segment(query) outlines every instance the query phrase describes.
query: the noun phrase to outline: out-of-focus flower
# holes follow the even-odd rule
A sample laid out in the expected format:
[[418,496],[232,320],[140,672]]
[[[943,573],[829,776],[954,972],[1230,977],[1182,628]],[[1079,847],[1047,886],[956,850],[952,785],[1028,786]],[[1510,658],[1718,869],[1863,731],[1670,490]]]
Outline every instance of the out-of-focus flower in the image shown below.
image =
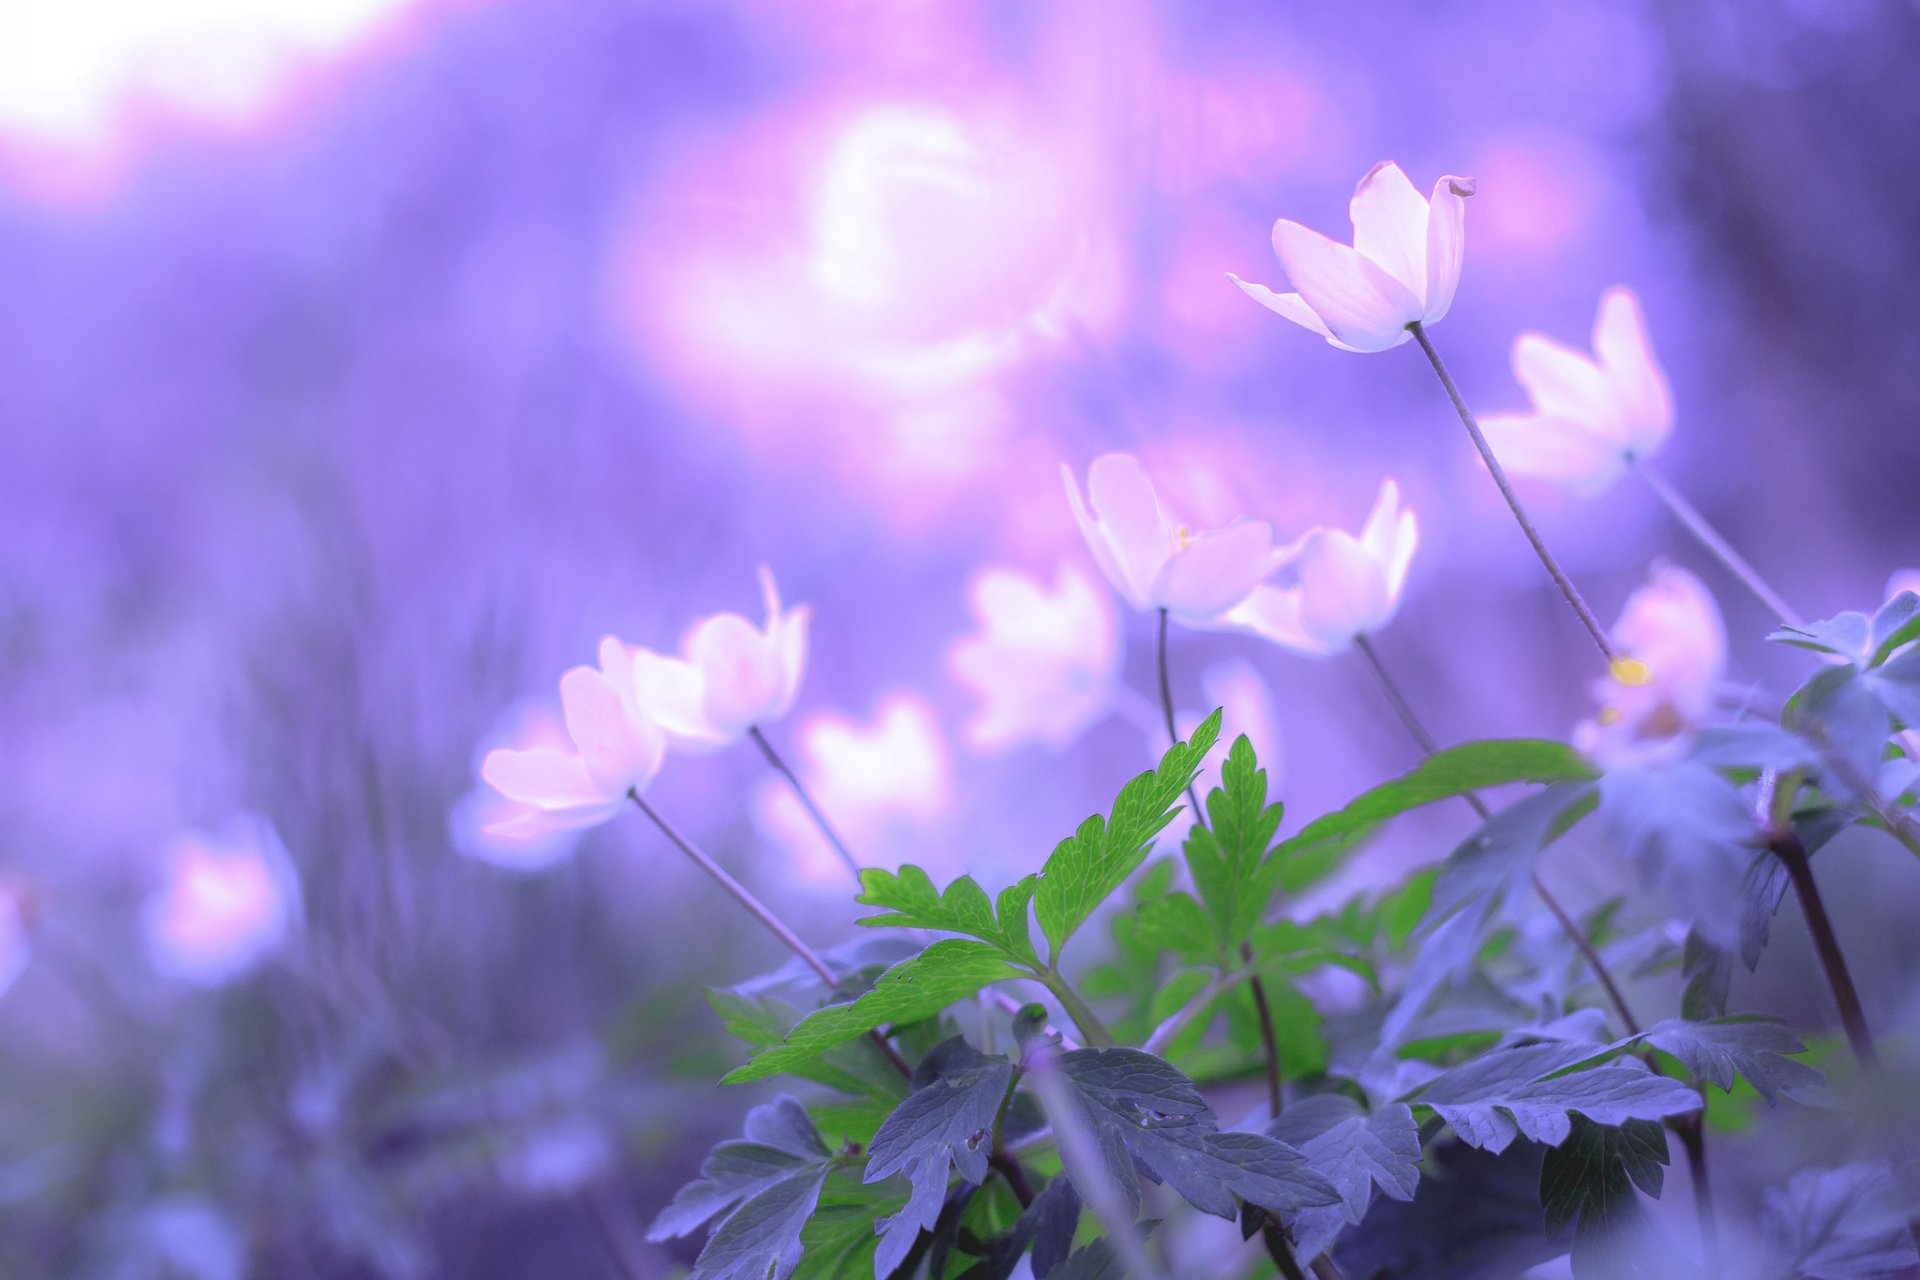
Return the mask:
[[1616,646],[1645,667],[1646,680],[1630,686],[1610,677],[1597,680],[1592,688],[1601,708],[1596,715],[1575,727],[1574,746],[1607,770],[1654,767],[1678,758],[1709,715],[1726,667],[1726,636],[1719,609],[1705,585],[1691,573],[1672,564],[1655,564],[1647,583],[1632,593],[1610,634]]
[[1434,324],[1446,315],[1454,298],[1463,262],[1465,201],[1476,190],[1473,179],[1447,175],[1437,181],[1430,199],[1422,197],[1395,163],[1381,161],[1359,182],[1349,208],[1355,233],[1351,247],[1284,218],[1273,224],[1272,241],[1289,291],[1281,292],[1228,275],[1252,299],[1346,350],[1370,352],[1393,348],[1410,339],[1409,324]]
[[615,814],[629,791],[645,791],[663,765],[667,737],[636,700],[632,654],[614,637],[606,637],[600,647],[600,668],[578,666],[564,673],[560,686],[564,720],[574,751],[542,746],[524,750],[501,748],[489,752],[482,762],[482,778],[520,808],[514,815],[488,826],[489,833],[508,836],[594,826]]
[[1356,638],[1383,628],[1397,612],[1419,533],[1413,512],[1401,510],[1398,484],[1391,478],[1383,481],[1376,503],[1358,538],[1344,531],[1316,526],[1288,549],[1293,580],[1289,585],[1262,584],[1224,617],[1229,626],[1255,634],[1297,653],[1322,656],[1344,652]]
[[[448,820],[450,838],[455,849],[466,856],[508,870],[534,873],[555,865],[569,855],[579,843],[580,828],[554,829],[541,823],[518,823],[530,809],[481,781],[452,807]],[[572,743],[562,718],[547,702],[521,704],[506,713],[475,758],[476,778],[485,755],[500,746],[517,750],[546,749],[570,755]]]
[[22,890],[10,884],[0,883],[0,995],[4,995],[20,977],[31,956],[31,936],[28,905]]
[[809,605],[783,610],[772,572],[763,565],[759,570],[767,620],[760,629],[738,613],[724,612],[703,619],[687,631],[679,658],[643,648],[633,649],[629,656],[638,703],[678,749],[714,750],[739,740],[751,727],[776,721],[790,712],[807,664]]
[[979,751],[1001,751],[1035,740],[1057,749],[1065,746],[1109,711],[1122,654],[1121,636],[1111,601],[1088,576],[1064,563],[1057,569],[1053,587],[1013,569],[994,567],[977,572],[970,586],[970,599],[979,629],[953,642],[947,660],[956,679],[981,697],[983,704],[962,730],[967,744]]
[[1277,566],[1272,527],[1264,521],[1241,519],[1222,529],[1192,532],[1167,516],[1141,463],[1133,455],[1120,453],[1101,456],[1090,466],[1085,500],[1071,468],[1061,467],[1070,506],[1098,566],[1120,595],[1136,610],[1166,609],[1173,620],[1196,627],[1215,626],[1220,615],[1239,602]]
[[[831,711],[807,717],[798,727],[798,774],[823,811],[828,814],[863,862],[889,866],[920,857],[907,852],[921,825],[945,813],[952,803],[952,766],[948,745],[932,705],[916,694],[895,692],[882,698],[872,719],[863,724]],[[801,877],[843,883],[847,870],[784,780],[768,777],[755,797],[755,821],[792,857],[788,865]]]
[[1591,357],[1534,331],[1516,338],[1511,358],[1514,375],[1528,393],[1534,409],[1530,414],[1490,415],[1482,420],[1483,430],[1505,468],[1512,473],[1550,481],[1591,497],[1609,487],[1633,460],[1652,457],[1663,446],[1672,425],[1673,409],[1668,383],[1652,352],[1638,298],[1631,290],[1617,285],[1603,293],[1593,328]]
[[165,878],[146,903],[143,922],[151,959],[159,971],[203,985],[220,985],[242,975],[286,938],[297,912],[298,892],[289,857],[272,825],[258,816],[244,815],[218,835],[193,831],[177,837],[165,851]]
[[1908,568],[1896,571],[1889,579],[1885,591],[1885,600],[1890,601],[1903,592],[1911,592],[1920,595],[1920,568]]

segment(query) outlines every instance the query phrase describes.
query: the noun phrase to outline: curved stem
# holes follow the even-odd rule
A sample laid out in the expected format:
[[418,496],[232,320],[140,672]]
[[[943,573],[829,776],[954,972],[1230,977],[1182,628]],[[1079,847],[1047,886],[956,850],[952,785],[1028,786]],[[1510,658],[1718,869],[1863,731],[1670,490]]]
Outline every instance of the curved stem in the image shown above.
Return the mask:
[[1602,626],[1578,589],[1553,556],[1532,523],[1499,462],[1422,324],[1415,322],[1408,326],[1433,367],[1482,459],[1523,532],[1540,560],[1604,658],[1611,666],[1619,659]]
[[[1176,723],[1169,668],[1169,611],[1163,607],[1158,610],[1158,632],[1157,659],[1159,692],[1166,729],[1171,745],[1178,745],[1181,740]],[[1202,828],[1206,827],[1205,812],[1195,787],[1190,782],[1187,791],[1195,823]]]
[[[840,980],[820,955],[809,946],[769,908],[762,903],[744,886],[677,830],[634,789],[629,789],[628,797],[670,841],[712,878],[744,909],[765,927],[821,978],[830,990],[838,986]],[[910,1078],[912,1069],[887,1039],[877,1030],[870,1033],[870,1037],[897,1071]]]
[[1588,965],[1619,1015],[1629,1036],[1639,1036],[1642,1030],[1616,983],[1590,939],[1547,887],[1536,869],[1532,874],[1532,886]]
[[1646,462],[1636,458],[1631,465],[1687,531],[1740,581],[1742,585],[1782,622],[1796,628],[1803,625],[1802,618],[1746,559],[1707,521],[1703,515]]
[[1097,1048],[1113,1047],[1116,1043],[1114,1037],[1088,1005],[1058,973],[1048,970],[1040,975],[1042,982],[1060,1003],[1063,1009],[1079,1030],[1082,1038],[1087,1046]]
[[858,881],[861,868],[844,841],[816,802],[808,789],[775,749],[761,729],[757,725],[748,727],[748,735],[759,748],[770,765],[786,779],[819,830]]

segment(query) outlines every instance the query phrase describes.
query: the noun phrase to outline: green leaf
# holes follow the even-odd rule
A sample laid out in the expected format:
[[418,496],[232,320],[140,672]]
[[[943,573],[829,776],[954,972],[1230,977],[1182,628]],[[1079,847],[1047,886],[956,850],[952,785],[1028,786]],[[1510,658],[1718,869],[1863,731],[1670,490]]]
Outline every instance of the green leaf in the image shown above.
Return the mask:
[[1579,782],[1598,777],[1592,766],[1566,745],[1548,740],[1514,739],[1472,742],[1434,753],[1412,772],[1366,792],[1340,810],[1318,819],[1276,847],[1271,856],[1280,863],[1279,883],[1288,891],[1297,891],[1331,874],[1357,845],[1393,817],[1422,806],[1484,788],[1515,782]]
[[905,1197],[863,1183],[849,1171],[841,1170],[829,1178],[800,1236],[804,1254],[791,1280],[844,1280],[872,1273],[880,1239],[874,1227],[877,1221],[899,1211]]
[[1194,824],[1184,845],[1185,859],[1212,928],[1214,945],[1222,955],[1230,954],[1255,928],[1277,888],[1280,864],[1266,858],[1282,818],[1283,806],[1267,804],[1268,779],[1266,771],[1258,767],[1250,740],[1243,734],[1233,744],[1221,769],[1221,785],[1207,795],[1208,825]]
[[874,1135],[864,1179],[871,1184],[894,1176],[905,1177],[913,1190],[903,1210],[878,1225],[883,1238],[875,1256],[875,1280],[883,1280],[901,1265],[921,1230],[932,1230],[945,1203],[950,1165],[966,1181],[977,1185],[987,1179],[995,1122],[1013,1080],[1013,1065],[1008,1059],[981,1054],[958,1036],[940,1044],[916,1069],[913,1090]]
[[1784,627],[1768,636],[1769,640],[1814,651],[1837,655],[1856,667],[1865,665],[1873,650],[1873,623],[1864,613],[1848,611],[1831,618],[1798,626]]
[[1874,667],[1884,663],[1900,647],[1920,638],[1920,595],[1904,590],[1881,607],[1872,620],[1872,650],[1866,666]]
[[1616,1058],[1581,1070],[1569,1070],[1592,1060],[1592,1046],[1546,1043],[1499,1049],[1443,1073],[1417,1091],[1411,1100],[1416,1110],[1428,1110],[1452,1126],[1463,1142],[1498,1153],[1520,1135],[1553,1147],[1568,1138],[1574,1113],[1605,1126],[1638,1119],[1656,1120],[1701,1109],[1700,1097],[1683,1083],[1655,1074],[1635,1058]]
[[1060,1056],[1057,1064],[1094,1130],[1109,1178],[1136,1207],[1140,1196],[1136,1165],[1186,1198],[1196,1209],[1232,1220],[1238,1212],[1236,1197],[1288,1218],[1305,1207],[1340,1203],[1339,1190],[1311,1168],[1300,1151],[1264,1134],[1219,1131],[1213,1116],[1193,1083],[1161,1059],[1135,1049],[1080,1049]]
[[1024,971],[1009,964],[999,949],[982,941],[951,939],[936,942],[925,951],[888,969],[869,992],[850,1003],[825,1006],[794,1026],[780,1045],[767,1049],[723,1079],[723,1083],[743,1083],[791,1071],[835,1047],[888,1024],[919,1021],[999,980],[1024,976]]
[[1782,1023],[1769,1019],[1737,1017],[1704,1022],[1665,1020],[1649,1029],[1638,1039],[1679,1059],[1694,1075],[1724,1090],[1732,1089],[1736,1076],[1746,1079],[1771,1105],[1783,1096],[1814,1101],[1826,1094],[1821,1072],[1787,1055],[1806,1053],[1806,1046]]
[[[889,1104],[905,1095],[905,1083],[896,1069],[870,1041],[855,1040],[794,1067],[789,1074],[856,1096],[885,1099]],[[801,1010],[780,998],[733,990],[711,989],[707,998],[728,1032],[758,1052],[780,1044],[803,1015]]]
[[1867,673],[1864,678],[1879,702],[1894,714],[1907,728],[1920,728],[1920,645],[1891,658],[1878,668]]
[[1143,901],[1135,910],[1135,939],[1141,944],[1163,951],[1172,951],[1193,964],[1217,961],[1220,956],[1220,943],[1206,912],[1192,896],[1182,891],[1175,891],[1164,896]]
[[1618,1270],[1627,1255],[1646,1247],[1638,1238],[1645,1214],[1634,1192],[1635,1186],[1656,1199],[1662,1190],[1668,1157],[1665,1128],[1653,1121],[1631,1121],[1617,1127],[1607,1127],[1577,1118],[1569,1139],[1559,1147],[1546,1153],[1540,1179],[1540,1193],[1549,1237],[1559,1237],[1572,1228],[1574,1275],[1589,1275],[1588,1262],[1609,1259],[1613,1265],[1600,1274],[1643,1274],[1638,1269]]
[[1695,929],[1690,929],[1683,944],[1682,965],[1683,990],[1681,1000],[1682,1017],[1689,1021],[1702,1022],[1726,1015],[1732,973],[1733,957],[1730,951],[1715,944]]
[[1123,786],[1108,817],[1090,816],[1071,837],[1061,842],[1048,859],[1033,898],[1035,915],[1051,946],[1051,961],[1056,964],[1064,945],[1095,909],[1131,875],[1148,854],[1153,837],[1167,825],[1178,810],[1178,803],[1217,738],[1222,715],[1218,709],[1198,727],[1188,741],[1174,745],[1163,757],[1159,769],[1138,776]]
[[1310,1260],[1326,1250],[1345,1226],[1361,1223],[1372,1203],[1375,1187],[1396,1200],[1411,1200],[1418,1186],[1421,1149],[1418,1126],[1408,1106],[1392,1102],[1369,1116],[1355,1101],[1339,1094],[1320,1094],[1293,1102],[1265,1131],[1303,1152],[1312,1169],[1328,1179],[1340,1193],[1341,1204],[1303,1209],[1292,1226],[1299,1254]]
[[902,926],[971,936],[993,945],[1015,962],[1037,967],[1039,962],[1028,935],[1027,906],[1036,885],[1036,877],[1028,876],[1000,894],[999,911],[972,877],[963,876],[951,883],[944,892],[937,890],[927,873],[916,865],[906,865],[897,874],[871,867],[860,872],[863,890],[856,901],[863,905],[887,908],[884,913],[863,918],[857,923],[869,926]]

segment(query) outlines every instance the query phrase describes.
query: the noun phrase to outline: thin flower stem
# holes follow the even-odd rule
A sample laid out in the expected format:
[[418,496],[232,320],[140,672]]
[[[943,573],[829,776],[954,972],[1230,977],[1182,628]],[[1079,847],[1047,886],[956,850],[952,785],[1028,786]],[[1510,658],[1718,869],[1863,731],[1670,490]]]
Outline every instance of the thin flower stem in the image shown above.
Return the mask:
[[775,749],[761,729],[756,725],[748,727],[748,735],[759,748],[770,765],[786,779],[819,830],[840,858],[858,879],[861,871],[861,866],[801,780]]
[[[1178,745],[1181,740],[1176,723],[1169,668],[1169,611],[1163,607],[1158,610],[1158,638],[1157,653],[1158,681],[1162,710],[1170,745]],[[1194,822],[1205,829],[1205,812],[1195,787],[1190,782],[1187,790]]]
[[1262,1241],[1270,1257],[1287,1280],[1307,1280],[1306,1274],[1301,1268],[1283,1228],[1275,1219],[1268,1217],[1264,1222],[1261,1229]]
[[[1599,982],[1630,1035],[1638,1035],[1641,1028],[1605,963],[1583,931],[1546,885],[1536,869],[1532,876],[1533,887],[1569,939],[1575,946]],[[1438,750],[1437,741],[1425,726],[1367,638],[1357,635],[1354,645],[1365,659],[1409,734],[1424,753],[1431,756]],[[1484,822],[1492,816],[1489,808],[1474,792],[1467,792],[1462,795]]]
[[1068,1016],[1076,1025],[1086,1046],[1098,1048],[1113,1047],[1116,1042],[1111,1032],[1065,979],[1050,969],[1039,975],[1043,983],[1059,1002]]
[[1323,1253],[1319,1258],[1315,1259],[1311,1268],[1314,1275],[1319,1280],[1344,1280],[1341,1274],[1329,1255]]
[[1702,1111],[1675,1118],[1669,1125],[1681,1141],[1687,1155],[1691,1185],[1694,1193],[1695,1209],[1701,1233],[1703,1252],[1710,1270],[1715,1268],[1719,1255],[1719,1240],[1713,1194],[1706,1157]]
[[[824,981],[829,989],[837,987],[840,980],[818,953],[810,947],[769,908],[759,901],[749,890],[686,838],[643,798],[637,789],[630,789],[627,794],[637,808],[653,822],[663,835],[720,885],[737,903],[773,934]],[[912,1069],[887,1039],[876,1030],[869,1035],[897,1071],[910,1078]]]
[[1877,1069],[1879,1065],[1877,1046],[1866,1022],[1863,1008],[1813,874],[1804,844],[1792,830],[1775,831],[1767,846],[1782,861],[1800,900],[1815,949],[1834,997],[1851,1050],[1864,1068]]
[[[1250,992],[1254,1005],[1266,1063],[1266,1079],[1271,1118],[1277,1119],[1281,1115],[1283,1103],[1282,1084],[1282,1064],[1270,1005],[1263,982],[1256,972],[1250,972],[1248,979]],[[1242,962],[1251,967],[1254,962],[1254,952],[1250,943],[1243,943],[1240,949]]]
[[1803,625],[1802,618],[1767,581],[1705,518],[1694,506],[1646,462],[1635,458],[1632,466],[1688,532],[1740,581],[1742,585],[1782,622],[1796,628]]
[[1421,323],[1413,322],[1408,327],[1427,356],[1487,468],[1533,549],[1604,658],[1612,666],[1618,657],[1602,626],[1578,589],[1553,556],[1532,523],[1472,413]]

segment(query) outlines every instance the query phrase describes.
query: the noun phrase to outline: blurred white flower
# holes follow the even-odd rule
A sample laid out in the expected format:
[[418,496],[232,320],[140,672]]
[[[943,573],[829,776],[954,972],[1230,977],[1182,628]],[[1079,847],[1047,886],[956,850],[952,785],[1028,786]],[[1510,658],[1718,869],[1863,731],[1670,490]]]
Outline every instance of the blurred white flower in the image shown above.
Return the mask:
[[1592,357],[1534,331],[1516,338],[1511,358],[1514,375],[1529,394],[1534,410],[1527,414],[1491,415],[1482,419],[1483,431],[1508,472],[1556,483],[1591,497],[1609,487],[1633,460],[1651,458],[1663,446],[1672,425],[1673,411],[1670,389],[1652,351],[1638,299],[1631,290],[1618,285],[1603,293],[1592,332]]
[[27,903],[22,890],[12,885],[0,883],[0,995],[4,995],[20,977],[30,959],[32,942]]
[[1376,503],[1358,539],[1343,530],[1315,526],[1287,550],[1293,582],[1286,586],[1262,584],[1224,617],[1229,626],[1256,634],[1284,648],[1307,655],[1323,656],[1344,652],[1357,637],[1381,630],[1396,614],[1419,535],[1413,512],[1401,510],[1398,484],[1391,478],[1383,481]]
[[559,863],[577,847],[581,828],[554,829],[540,822],[522,823],[514,821],[527,815],[531,806],[510,799],[478,777],[482,761],[494,748],[507,747],[517,750],[550,749],[567,755],[573,745],[562,718],[549,703],[527,702],[513,707],[500,720],[474,761],[477,785],[455,803],[448,816],[449,834],[454,848],[465,856],[511,871],[538,872]]
[[784,612],[772,572],[764,565],[759,570],[767,620],[761,629],[739,614],[724,612],[702,619],[686,632],[680,657],[667,656],[645,648],[635,648],[630,655],[638,701],[677,749],[714,750],[739,740],[750,728],[782,719],[792,709],[807,662],[810,607],[803,605]]
[[1136,610],[1166,609],[1173,620],[1196,627],[1215,625],[1220,614],[1239,602],[1277,566],[1271,525],[1264,521],[1241,519],[1222,529],[1192,532],[1167,516],[1140,461],[1130,454],[1118,453],[1098,457],[1089,468],[1086,500],[1071,469],[1061,467],[1070,506],[1099,568],[1122,597]]
[[977,572],[968,590],[978,629],[956,640],[948,650],[948,664],[956,680],[979,696],[983,704],[963,728],[963,737],[974,750],[1003,751],[1033,740],[1061,749],[1110,710],[1122,654],[1121,636],[1110,598],[1085,574],[1063,563],[1056,571],[1054,586],[1010,568],[992,567]]
[[[946,739],[932,705],[915,693],[892,693],[881,699],[871,720],[863,724],[831,711],[804,718],[797,731],[799,761],[796,771],[809,791],[864,860],[875,865],[892,865],[911,860],[926,862],[921,851],[908,851],[924,825],[946,813],[952,802],[952,764]],[[846,868],[784,780],[769,777],[755,794],[755,822],[791,856],[790,866],[803,878],[844,883]]]
[[1895,572],[1889,579],[1885,589],[1885,600],[1890,601],[1905,591],[1920,595],[1920,568],[1907,568]]
[[220,833],[187,832],[173,840],[164,853],[164,880],[146,901],[142,922],[153,964],[160,972],[204,985],[219,985],[239,977],[281,944],[290,931],[298,911],[298,890],[290,859],[271,823],[255,815],[242,815]]
[[519,807],[516,812],[486,827],[489,833],[506,836],[581,828],[603,822],[617,812],[629,791],[645,791],[665,761],[666,735],[636,701],[632,655],[612,636],[601,641],[599,668],[582,666],[569,669],[561,679],[561,703],[573,751],[553,747],[501,748],[488,752],[482,763],[482,778]]
[[1249,296],[1280,315],[1323,336],[1336,348],[1365,352],[1383,351],[1409,340],[1411,323],[1430,325],[1445,317],[1453,301],[1463,263],[1465,200],[1476,190],[1473,179],[1447,175],[1438,180],[1430,198],[1422,197],[1396,164],[1382,161],[1362,178],[1349,205],[1355,235],[1351,247],[1284,218],[1275,222],[1271,237],[1288,293],[1228,275]]
[[1656,563],[1647,583],[1632,593],[1610,634],[1617,647],[1645,667],[1645,681],[1629,685],[1607,676],[1592,685],[1601,710],[1574,728],[1574,746],[1604,769],[1638,769],[1668,763],[1680,756],[1711,712],[1726,666],[1726,635],[1718,606],[1704,584],[1690,572],[1668,563]]

